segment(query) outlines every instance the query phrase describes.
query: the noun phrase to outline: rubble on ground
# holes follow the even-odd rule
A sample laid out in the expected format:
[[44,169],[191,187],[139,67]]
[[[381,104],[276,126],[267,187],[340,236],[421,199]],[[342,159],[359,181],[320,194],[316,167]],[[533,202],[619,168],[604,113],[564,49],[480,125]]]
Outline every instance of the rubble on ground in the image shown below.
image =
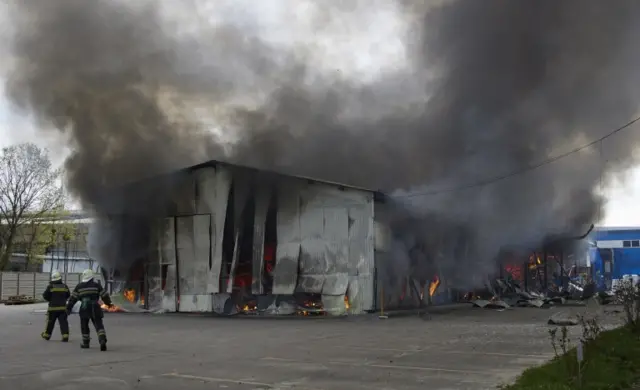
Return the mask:
[[567,287],[561,291],[552,291],[542,292],[531,289],[525,291],[515,280],[497,279],[492,283],[487,283],[486,290],[491,299],[481,299],[480,297],[470,300],[474,307],[490,309],[506,309],[514,307],[527,307],[542,308],[557,305],[577,304],[582,305],[584,301],[596,295],[595,284],[591,283],[582,286],[575,282],[570,282]]

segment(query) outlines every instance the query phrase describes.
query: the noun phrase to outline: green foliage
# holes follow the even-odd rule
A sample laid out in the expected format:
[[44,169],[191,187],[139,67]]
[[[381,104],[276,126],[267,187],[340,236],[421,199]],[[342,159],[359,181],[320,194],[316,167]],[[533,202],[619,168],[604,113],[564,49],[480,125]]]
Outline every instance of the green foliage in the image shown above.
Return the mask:
[[[25,143],[2,148],[0,155],[0,270],[4,269],[15,249],[16,243],[36,253],[43,251],[40,247],[46,241],[47,231],[39,226],[59,213],[65,202],[61,179],[61,170],[53,168],[47,150],[43,149],[32,143]],[[26,232],[33,232],[32,237],[26,240],[22,236]]]
[[[584,359],[580,367],[582,378],[582,384],[578,379],[578,362],[575,348],[568,349],[566,354],[559,354],[553,360],[546,364],[526,370],[518,379],[515,384],[502,387],[506,390],[579,390],[629,389],[640,380],[640,337],[628,326],[608,331],[602,331],[595,320],[582,320],[583,332],[582,340],[584,347]],[[556,343],[561,343],[556,337]],[[563,349],[557,346],[558,350]]]
[[61,209],[59,210],[54,210],[40,219],[33,219],[27,224],[22,227],[19,239],[23,246],[29,264],[40,264],[48,248],[55,247],[60,247],[74,240],[76,236],[77,230],[76,224],[72,221],[66,222],[65,219],[69,213]]
[[632,329],[637,333],[640,333],[640,284],[634,284],[632,280],[623,280],[615,291],[615,298],[622,305],[625,316],[625,321],[628,327]]

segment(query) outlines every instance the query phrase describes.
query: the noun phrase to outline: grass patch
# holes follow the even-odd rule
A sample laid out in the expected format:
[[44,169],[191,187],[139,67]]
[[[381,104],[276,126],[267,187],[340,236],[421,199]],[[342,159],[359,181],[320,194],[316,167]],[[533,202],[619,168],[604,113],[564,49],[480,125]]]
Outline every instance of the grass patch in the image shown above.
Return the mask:
[[526,370],[517,380],[515,384],[501,387],[505,390],[568,390],[579,389],[583,390],[610,389],[629,389],[640,380],[640,335],[629,326],[602,332],[594,339],[587,342],[584,347],[584,359],[581,366],[582,378],[582,385],[578,380],[578,365],[575,347],[570,349],[565,354],[557,357],[546,364]]

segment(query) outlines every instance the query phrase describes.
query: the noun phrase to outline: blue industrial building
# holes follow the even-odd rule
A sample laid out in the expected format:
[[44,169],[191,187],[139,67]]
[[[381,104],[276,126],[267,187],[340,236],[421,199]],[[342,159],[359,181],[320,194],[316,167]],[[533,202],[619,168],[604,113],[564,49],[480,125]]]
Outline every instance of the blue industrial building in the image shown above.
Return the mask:
[[589,238],[591,245],[589,252],[589,261],[591,268],[591,274],[600,289],[611,289],[613,280],[621,279],[625,275],[640,275],[640,227],[599,227],[592,231]]

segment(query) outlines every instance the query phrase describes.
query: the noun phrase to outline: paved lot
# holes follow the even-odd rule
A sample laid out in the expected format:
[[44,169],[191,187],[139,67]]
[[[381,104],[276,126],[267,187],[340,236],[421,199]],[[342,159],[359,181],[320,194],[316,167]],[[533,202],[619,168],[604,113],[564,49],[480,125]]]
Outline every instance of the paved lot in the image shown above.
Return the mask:
[[44,318],[40,305],[26,306],[0,306],[0,389],[97,390],[151,389],[164,390],[189,389],[221,389],[238,390],[261,389],[339,390],[378,389],[489,389],[512,379],[526,367],[541,363],[552,356],[546,322],[553,309],[518,309],[499,312],[479,309],[466,309],[432,315],[430,320],[412,317],[379,320],[375,316],[327,320],[307,320],[227,319],[164,315],[107,314],[105,320],[109,341],[109,351],[101,353],[94,342],[90,350],[80,350],[78,315],[71,316],[71,344],[57,342],[58,329],[49,343],[40,339]]

